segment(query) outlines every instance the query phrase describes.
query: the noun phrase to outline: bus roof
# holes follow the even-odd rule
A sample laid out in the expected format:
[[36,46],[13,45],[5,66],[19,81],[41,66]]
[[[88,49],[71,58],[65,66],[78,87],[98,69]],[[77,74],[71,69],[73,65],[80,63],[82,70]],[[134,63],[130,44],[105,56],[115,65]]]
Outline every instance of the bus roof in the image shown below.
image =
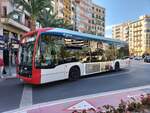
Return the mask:
[[76,39],[85,40],[91,40],[102,41],[108,43],[112,43],[123,44],[127,44],[127,42],[118,40],[116,39],[108,38],[100,36],[98,36],[90,34],[83,33],[75,31],[65,29],[59,28],[53,28],[55,29],[51,29],[41,33],[42,34],[49,34],[53,35],[60,36],[68,38]]

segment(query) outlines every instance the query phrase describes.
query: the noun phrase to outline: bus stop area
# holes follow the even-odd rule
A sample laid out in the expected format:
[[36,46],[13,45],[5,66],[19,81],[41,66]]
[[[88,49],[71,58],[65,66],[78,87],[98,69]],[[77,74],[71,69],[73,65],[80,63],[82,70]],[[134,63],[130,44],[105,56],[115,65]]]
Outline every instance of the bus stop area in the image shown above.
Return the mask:
[[[102,107],[105,105],[111,105],[115,107],[119,107],[118,106],[121,102],[122,99],[125,102],[130,102],[134,101],[135,98],[137,101],[140,100],[141,96],[143,96],[150,93],[150,87],[149,85],[147,86],[138,87],[126,89],[114,91],[105,92],[103,93],[95,94],[84,96],[72,98],[55,101],[54,101],[43,103],[38,104],[30,106],[31,107],[22,108],[12,111],[6,113],[79,113],[75,111],[79,111],[81,113],[80,111],[87,110],[91,109],[90,110],[94,109],[97,111],[102,111],[106,110]],[[87,113],[96,113],[93,111],[89,112],[84,112]]]
[[8,36],[8,34],[3,36],[1,34],[0,37],[0,57],[2,58],[3,62],[3,68],[4,68],[2,72],[1,71],[2,75],[0,78],[0,79],[3,78],[5,79],[10,78],[15,78],[16,76],[16,61],[18,50],[19,45],[19,41],[17,37],[14,35],[15,36],[11,35],[13,36]]

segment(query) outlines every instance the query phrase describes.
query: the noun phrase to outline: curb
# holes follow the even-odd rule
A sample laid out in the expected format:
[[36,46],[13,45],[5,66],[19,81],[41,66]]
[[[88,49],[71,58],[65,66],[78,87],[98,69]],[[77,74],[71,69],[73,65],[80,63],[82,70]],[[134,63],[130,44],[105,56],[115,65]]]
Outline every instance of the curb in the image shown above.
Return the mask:
[[7,76],[9,77],[4,77],[4,79],[14,79],[18,77],[15,76]]
[[3,78],[0,78],[0,80],[2,80],[13,79],[17,78],[16,75],[17,74],[13,74],[10,76],[3,76]]

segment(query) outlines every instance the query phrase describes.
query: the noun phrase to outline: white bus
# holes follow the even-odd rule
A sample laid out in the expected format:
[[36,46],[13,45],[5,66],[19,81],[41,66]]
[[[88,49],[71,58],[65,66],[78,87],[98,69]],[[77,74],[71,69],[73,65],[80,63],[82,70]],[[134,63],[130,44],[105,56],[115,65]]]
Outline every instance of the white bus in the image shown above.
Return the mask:
[[17,77],[28,83],[35,84],[41,84],[60,80],[67,79],[72,80],[76,80],[80,78],[80,76],[84,76],[92,74],[97,73],[114,70],[118,71],[121,67],[122,68],[128,67],[129,63],[129,59],[125,56],[129,56],[128,44],[125,42],[109,38],[87,34],[69,30],[58,28],[43,28],[35,31],[26,33],[23,37],[21,41],[19,50],[18,59],[17,73]]

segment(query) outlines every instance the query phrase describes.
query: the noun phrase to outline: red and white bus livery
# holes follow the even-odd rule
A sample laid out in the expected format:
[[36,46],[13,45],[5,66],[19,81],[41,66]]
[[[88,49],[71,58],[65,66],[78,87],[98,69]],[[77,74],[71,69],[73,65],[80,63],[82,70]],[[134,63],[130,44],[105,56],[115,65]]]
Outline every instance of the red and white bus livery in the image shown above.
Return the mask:
[[82,33],[74,31],[58,28],[43,28],[35,31],[26,33],[23,37],[20,44],[18,56],[17,77],[21,79],[25,82],[32,84],[41,84],[61,80],[65,79],[76,80],[82,76],[113,70],[117,71],[121,68],[128,67],[129,63],[129,59],[127,59],[128,53],[129,55],[128,44],[125,42],[121,41],[94,35]]

